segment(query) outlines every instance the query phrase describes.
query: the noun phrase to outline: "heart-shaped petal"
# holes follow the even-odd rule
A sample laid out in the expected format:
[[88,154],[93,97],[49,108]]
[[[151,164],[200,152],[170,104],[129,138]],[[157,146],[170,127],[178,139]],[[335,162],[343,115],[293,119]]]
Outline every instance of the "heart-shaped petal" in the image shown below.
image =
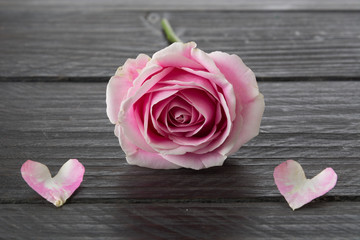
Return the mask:
[[303,169],[299,163],[293,160],[287,160],[276,167],[274,171],[274,179],[277,186],[280,192],[285,198],[288,203],[293,210],[299,208],[308,203],[314,199],[319,197],[323,195],[332,189],[336,185],[337,179],[337,175],[332,168],[327,168],[317,175],[311,179],[307,179],[303,170]]
[[62,206],[66,201],[80,185],[82,181],[85,170],[84,166],[76,159],[70,159],[61,167],[57,175],[52,178],[49,170],[47,166],[38,162],[33,161],[29,160],[24,163],[21,168],[21,173],[23,178],[31,188],[47,200],[53,204],[58,207]]

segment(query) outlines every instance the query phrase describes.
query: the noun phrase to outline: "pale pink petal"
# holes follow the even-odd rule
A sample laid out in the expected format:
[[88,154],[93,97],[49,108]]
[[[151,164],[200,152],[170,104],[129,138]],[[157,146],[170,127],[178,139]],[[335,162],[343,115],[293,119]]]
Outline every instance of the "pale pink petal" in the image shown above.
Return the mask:
[[134,79],[138,76],[140,71],[145,67],[147,63],[151,58],[144,54],[139,54],[136,59],[128,59],[122,67],[119,67],[114,76],[112,77],[107,85],[106,95],[107,113],[109,119],[114,125],[118,120],[118,116],[120,109],[120,105],[123,100],[127,95],[128,91],[133,85]]
[[[140,73],[138,77],[133,81],[133,87],[129,89],[127,96],[128,97],[130,97],[134,95],[143,84],[151,79],[155,80],[153,79],[154,75],[155,75],[162,72],[165,69],[161,67],[162,66],[152,64],[148,64]],[[162,78],[163,76],[162,77],[157,80],[157,81],[153,81],[153,84],[157,84],[155,83]],[[168,68],[168,70],[172,71],[171,70],[171,68]],[[168,72],[167,71],[165,75],[168,74],[169,71]]]
[[110,80],[107,86],[106,95],[106,102],[107,108],[106,110],[108,118],[109,118],[111,123],[115,124],[118,120],[118,116],[120,109],[120,107],[121,103],[126,96],[128,91],[132,86],[132,81],[130,81],[124,76],[115,76],[110,79]]
[[63,165],[56,176],[52,179],[48,168],[43,164],[33,161],[29,160],[24,163],[21,168],[21,172],[22,176],[29,186],[33,189],[39,194],[53,204],[58,207],[64,204],[66,201],[80,185],[82,181],[85,170],[84,166],[76,159],[70,159]]
[[145,54],[139,54],[136,59],[130,59],[132,58],[127,59],[127,60],[122,67],[119,67],[115,74],[115,76],[118,76],[127,75],[128,78],[133,80],[137,78],[139,74],[142,70],[147,64],[151,59],[150,57]]
[[221,72],[218,68],[214,62],[214,60],[206,53],[200,49],[196,48],[192,48],[194,49],[191,49],[191,57],[204,67],[208,72],[215,74],[221,74]]
[[173,69],[174,68],[166,68],[159,71],[158,67],[155,66],[148,74],[152,75],[150,76],[146,76],[146,75],[148,68],[144,70],[144,75],[147,77],[151,77],[147,79],[142,79],[143,76],[141,75],[136,79],[137,83],[134,82],[135,85],[131,88],[129,89],[127,98],[125,100],[122,104],[121,109],[126,109],[123,111],[127,111],[125,110],[130,107],[144,95],[144,94],[149,93],[149,90],[153,87],[163,78],[170,73]]
[[293,160],[287,160],[276,167],[274,171],[274,179],[277,186],[280,192],[285,198],[288,203],[293,210],[299,208],[308,203],[314,199],[319,197],[325,194],[329,191],[336,185],[337,180],[337,176],[332,168],[327,168],[320,173],[316,176],[311,179],[307,179],[303,170],[300,164]]
[[224,155],[228,156],[232,154],[238,150],[241,146],[259,134],[260,126],[261,121],[265,106],[263,94],[259,94],[253,101],[248,103],[242,108],[241,106],[237,105],[236,113],[237,117],[233,123],[233,128],[228,137],[221,147],[219,148],[219,152]]
[[138,149],[135,153],[130,155],[126,155],[126,159],[129,164],[134,165],[138,165],[138,166],[150,168],[155,169],[177,169],[182,167],[180,166],[175,164],[163,158],[160,154],[156,153],[147,152],[140,149]]
[[120,137],[119,138],[120,144],[124,152],[125,152],[127,161],[129,164],[156,169],[176,169],[182,167],[168,161],[161,156],[160,154],[156,153],[148,152],[141,149],[134,145],[124,134],[119,126],[118,125],[115,129],[116,135]]
[[202,65],[195,61],[191,58],[191,53],[192,49],[196,47],[196,43],[193,42],[185,43],[176,42],[165,48],[155,53],[152,57],[151,63],[149,64],[157,64],[163,67],[187,67],[195,69],[205,69]]
[[217,87],[207,79],[201,76],[192,73],[182,69],[175,69],[166,76],[155,86],[149,91],[153,91],[176,90],[190,88],[194,88],[204,90],[211,94],[216,100],[218,97]]
[[221,166],[226,158],[226,156],[224,156],[216,152],[208,152],[210,153],[201,154],[187,153],[183,155],[163,155],[164,158],[169,161],[182,167],[189,168],[197,170],[210,167],[217,166]]
[[255,75],[243,62],[237,55],[230,55],[226,53],[217,51],[218,52],[213,52],[208,55],[214,60],[214,61],[217,66],[225,77],[233,86],[235,92],[241,103],[244,104],[252,100],[259,95],[259,91]]

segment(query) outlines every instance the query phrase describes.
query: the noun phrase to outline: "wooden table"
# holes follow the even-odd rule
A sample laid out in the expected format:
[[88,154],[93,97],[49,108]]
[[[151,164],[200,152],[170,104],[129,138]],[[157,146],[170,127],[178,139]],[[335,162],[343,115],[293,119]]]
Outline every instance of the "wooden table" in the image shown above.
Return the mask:
[[[240,1],[219,1],[191,0],[171,2],[164,0],[147,1],[45,0],[0,0],[0,7],[0,214],[0,239],[271,239],[360,239],[360,93],[360,4],[358,0],[329,1],[298,0]],[[107,80],[126,59],[142,52],[150,55],[168,45],[160,28],[160,19],[166,16],[182,40],[198,42],[198,47],[208,52],[219,50],[238,54],[256,73],[266,104],[260,135],[245,145],[222,166],[199,171],[186,169],[172,170],[154,170],[128,165],[105,112],[105,91]],[[84,182],[62,208],[56,208],[36,194],[23,180],[20,173],[21,164],[30,159],[47,164],[54,175],[68,158],[78,158],[86,168]],[[336,187],[326,195],[293,212],[278,191],[272,177],[274,167],[288,159],[294,159],[302,164],[308,177],[312,177],[326,167],[332,167],[339,177]]]

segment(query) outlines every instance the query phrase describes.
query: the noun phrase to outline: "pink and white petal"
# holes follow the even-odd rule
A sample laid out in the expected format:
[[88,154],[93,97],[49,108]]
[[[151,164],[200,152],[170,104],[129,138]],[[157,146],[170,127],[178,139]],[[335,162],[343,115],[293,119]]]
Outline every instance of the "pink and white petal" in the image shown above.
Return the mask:
[[53,204],[58,207],[64,204],[66,201],[80,185],[82,181],[85,170],[84,166],[76,159],[70,159],[65,163],[54,178],[52,178],[48,168],[44,165],[40,163],[29,160],[25,162],[22,166],[21,171],[22,176],[29,186],[39,194]]
[[286,160],[288,161],[282,163],[275,168],[274,173],[274,179],[277,186],[281,194],[284,195],[292,191],[297,186],[302,186],[306,181],[306,177],[304,172],[303,169],[299,163],[293,160]]
[[201,154],[187,153],[183,155],[163,155],[164,158],[169,161],[182,167],[198,170],[205,168],[207,168],[217,166],[221,166],[226,158],[227,157],[216,152],[210,152],[205,154]]
[[106,95],[107,113],[108,117],[113,124],[117,124],[116,123],[118,119],[118,114],[120,110],[120,105],[123,100],[127,95],[128,91],[133,85],[134,80],[150,60],[150,57],[144,54],[139,54],[136,59],[128,59],[123,66],[119,67],[115,74],[109,81],[107,85]]
[[196,48],[192,48],[194,49],[191,49],[191,57],[204,67],[208,72],[215,74],[221,74],[221,72],[218,68],[214,62],[214,60],[206,53],[200,49]]
[[337,180],[337,176],[332,168],[327,168],[320,173],[312,179],[307,179],[303,170],[300,164],[293,160],[288,160],[277,166],[274,171],[274,179],[277,186],[280,192],[285,198],[288,203],[293,210],[299,208],[308,203],[314,199],[323,195],[332,189],[336,184]]
[[[21,169],[21,173],[23,178],[31,187],[34,186],[39,186],[39,187],[44,184],[44,182],[51,178],[51,175],[49,170],[47,166],[41,163],[30,160],[28,160],[22,165]],[[39,190],[43,190],[38,188],[32,188],[41,195],[43,194],[39,192],[37,191]]]
[[121,131],[122,131],[120,127],[116,128],[117,133],[118,132],[120,144],[122,148],[126,155],[127,162],[132,165],[137,165],[142,167],[146,167],[156,169],[173,169],[180,168],[180,166],[170,162],[163,158],[160,154],[152,152],[148,152],[141,149],[134,145]]
[[71,193],[72,194],[80,185],[80,184],[83,180],[83,176],[85,172],[85,169],[83,165],[76,159],[69,159],[60,169],[55,177],[53,178],[56,183],[62,185],[64,189]]
[[[144,94],[149,93],[149,90],[153,87],[163,78],[170,73],[173,69],[174,68],[165,68],[160,71],[158,71],[152,74],[150,78],[145,80],[141,79],[141,74],[135,81],[135,82],[139,80],[139,82],[135,83],[136,85],[129,89],[128,94],[126,100],[122,103],[121,108],[122,109],[126,109],[130,107],[144,95]],[[144,80],[142,83],[141,80]]]
[[333,169],[331,168],[326,168],[321,172],[317,175],[311,179],[307,179],[304,186],[303,190],[300,194],[300,196],[303,196],[303,199],[299,201],[295,201],[293,205],[295,205],[292,207],[296,208],[301,207],[305,202],[305,204],[325,194],[332,189],[336,185],[337,179],[337,175]]
[[192,49],[196,47],[196,43],[194,42],[184,43],[176,42],[165,48],[155,53],[152,58],[151,63],[157,64],[163,67],[176,67],[178,68],[183,67],[187,67],[195,69],[204,69],[204,67],[200,64],[192,59],[191,54]]
[[[173,71],[161,80],[161,86],[160,83],[158,88],[155,87],[150,90],[154,91],[157,90],[161,90],[171,88],[183,89],[184,87],[187,88],[193,88],[202,89],[209,92],[213,97],[217,99],[217,95],[218,95],[216,88],[212,83],[210,83],[208,79],[198,75],[191,72],[189,72],[183,69],[174,69]],[[232,87],[230,84],[229,85]]]
[[134,79],[133,83],[133,87],[129,89],[127,97],[129,97],[133,96],[136,92],[144,83],[150,79],[155,75],[161,72],[162,72],[163,68],[161,66],[148,63],[146,67],[141,71],[136,79]]
[[214,61],[217,66],[228,81],[232,84],[237,95],[240,99],[242,104],[247,103],[259,95],[259,91],[255,75],[243,62],[237,55],[230,55],[226,53],[217,51],[218,52],[213,52],[208,55],[214,60]]
[[132,86],[132,81],[124,76],[123,74],[123,76],[117,75],[119,76],[114,76],[112,77],[107,85],[106,95],[106,99],[107,109],[106,108],[107,115],[111,123],[116,124],[116,121],[117,123],[121,104],[123,100],[126,96],[128,91]]
[[115,74],[116,77],[118,75],[121,76],[125,74],[128,78],[134,80],[145,67],[147,64],[151,59],[150,57],[145,54],[139,54],[136,59],[127,59],[127,60],[122,67],[119,67]]
[[219,152],[224,155],[228,156],[234,153],[244,144],[259,134],[260,127],[261,121],[265,106],[263,94],[259,94],[253,101],[248,103],[242,108],[237,104],[236,118],[233,122],[233,128],[228,137],[221,147],[219,148]]
[[126,155],[126,159],[129,164],[144,167],[155,169],[177,169],[182,167],[180,166],[175,164],[163,158],[160,154],[156,153],[154,153],[146,152],[140,149],[135,153],[130,155]]

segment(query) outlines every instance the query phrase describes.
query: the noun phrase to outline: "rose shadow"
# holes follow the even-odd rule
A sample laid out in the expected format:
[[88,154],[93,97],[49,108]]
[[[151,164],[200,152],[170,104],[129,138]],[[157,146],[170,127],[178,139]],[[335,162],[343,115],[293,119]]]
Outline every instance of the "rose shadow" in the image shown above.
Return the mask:
[[265,189],[269,189],[264,182],[263,176],[272,176],[272,174],[266,173],[259,173],[259,169],[251,165],[242,165],[238,159],[229,158],[223,166],[210,168],[201,170],[184,169],[166,170],[158,170],[128,165],[123,169],[126,180],[123,176],[119,178],[122,187],[121,189],[123,197],[137,201],[186,202],[207,202],[244,201],[244,198],[253,198],[262,196]]

